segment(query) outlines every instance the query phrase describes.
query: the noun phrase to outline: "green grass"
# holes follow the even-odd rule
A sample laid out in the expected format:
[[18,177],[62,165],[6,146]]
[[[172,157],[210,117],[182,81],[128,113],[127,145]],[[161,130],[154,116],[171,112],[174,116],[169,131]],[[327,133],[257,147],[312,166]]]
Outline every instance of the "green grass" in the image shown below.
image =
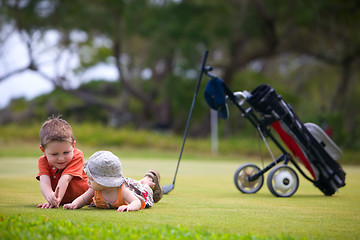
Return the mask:
[[[0,239],[113,239],[117,238],[128,239],[359,239],[360,231],[360,167],[348,165],[343,167],[347,173],[346,186],[332,197],[326,197],[309,182],[300,176],[300,187],[296,194],[290,198],[276,198],[267,190],[266,183],[258,193],[247,195],[241,193],[236,189],[232,179],[236,168],[241,164],[247,162],[256,162],[255,158],[229,159],[223,160],[219,157],[213,157],[208,160],[202,159],[192,159],[186,156],[181,163],[175,189],[151,208],[137,212],[119,213],[114,210],[103,210],[85,207],[79,210],[47,209],[36,209],[36,204],[44,202],[39,187],[39,183],[35,178],[37,171],[37,158],[0,157]],[[170,157],[163,156],[159,159],[157,155],[132,156],[116,152],[122,161],[124,175],[139,178],[151,167],[160,171],[162,184],[171,183],[177,162],[176,154]]]

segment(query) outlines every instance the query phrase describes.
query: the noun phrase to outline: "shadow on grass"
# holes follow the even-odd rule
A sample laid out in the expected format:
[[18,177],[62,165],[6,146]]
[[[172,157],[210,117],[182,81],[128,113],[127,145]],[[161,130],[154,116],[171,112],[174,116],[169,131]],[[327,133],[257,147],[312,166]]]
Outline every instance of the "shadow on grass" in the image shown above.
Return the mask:
[[250,199],[253,198],[272,199],[289,199],[293,198],[304,199],[314,199],[314,198],[318,199],[325,198],[330,198],[338,196],[336,195],[330,196],[322,195],[321,193],[317,194],[311,194],[295,193],[293,196],[289,197],[277,197],[270,193],[264,192],[249,194],[245,194],[240,192],[238,193],[234,192],[236,193],[230,193],[226,195],[221,195],[224,197],[238,198],[242,198],[246,199],[246,198]]
[[318,199],[328,199],[337,197],[340,195],[335,195],[329,196],[318,194],[320,195],[310,194],[296,194],[292,197],[307,199],[307,198],[311,199],[309,198],[314,199],[314,198]]

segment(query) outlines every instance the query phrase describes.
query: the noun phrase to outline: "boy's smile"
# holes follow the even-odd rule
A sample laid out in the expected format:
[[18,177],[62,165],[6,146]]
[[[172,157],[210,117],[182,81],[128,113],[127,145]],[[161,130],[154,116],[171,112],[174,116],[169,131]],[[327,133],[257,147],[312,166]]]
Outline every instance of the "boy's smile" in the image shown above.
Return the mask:
[[69,163],[72,160],[73,156],[74,145],[68,142],[64,141],[63,142],[57,141],[53,141],[48,144],[45,149],[41,148],[41,149],[47,158],[48,162],[53,166],[60,170],[64,169]]

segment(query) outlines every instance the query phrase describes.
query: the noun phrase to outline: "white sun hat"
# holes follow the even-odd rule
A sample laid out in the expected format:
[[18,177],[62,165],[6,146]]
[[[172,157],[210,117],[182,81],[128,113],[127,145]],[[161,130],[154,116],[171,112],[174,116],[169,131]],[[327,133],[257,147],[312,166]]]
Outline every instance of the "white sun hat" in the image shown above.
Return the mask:
[[107,151],[98,151],[91,156],[84,166],[84,170],[88,176],[93,178],[95,182],[103,186],[108,187],[117,187],[121,186],[124,182],[124,177],[122,173],[122,168],[121,163],[118,157],[111,152]]

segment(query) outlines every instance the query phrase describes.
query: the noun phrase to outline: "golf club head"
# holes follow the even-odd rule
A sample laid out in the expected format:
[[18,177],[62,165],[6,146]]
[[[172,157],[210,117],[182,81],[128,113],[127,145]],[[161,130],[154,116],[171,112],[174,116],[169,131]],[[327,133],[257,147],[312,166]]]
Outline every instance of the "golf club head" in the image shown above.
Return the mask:
[[170,184],[162,186],[163,189],[163,193],[166,194],[173,190],[174,188],[174,184]]

